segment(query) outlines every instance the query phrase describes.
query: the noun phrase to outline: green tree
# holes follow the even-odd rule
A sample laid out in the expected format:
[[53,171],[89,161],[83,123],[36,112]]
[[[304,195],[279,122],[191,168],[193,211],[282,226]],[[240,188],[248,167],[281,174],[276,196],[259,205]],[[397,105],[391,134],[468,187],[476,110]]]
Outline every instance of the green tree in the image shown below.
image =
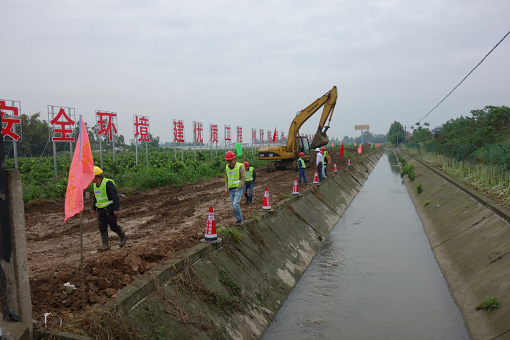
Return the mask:
[[388,132],[387,135],[388,140],[394,145],[397,146],[397,140],[399,144],[404,141],[404,130],[403,126],[400,122],[394,121],[396,122],[392,123]]

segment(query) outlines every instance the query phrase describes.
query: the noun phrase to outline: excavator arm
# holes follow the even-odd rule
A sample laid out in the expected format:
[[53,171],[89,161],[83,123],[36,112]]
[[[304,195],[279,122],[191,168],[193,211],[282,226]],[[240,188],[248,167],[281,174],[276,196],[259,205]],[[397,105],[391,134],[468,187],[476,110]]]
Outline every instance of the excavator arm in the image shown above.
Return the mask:
[[[324,106],[317,131],[309,148],[316,148],[328,144],[329,139],[325,132],[329,129],[329,124],[332,118],[338,95],[336,85],[331,90],[321,97],[316,100],[307,107],[299,112],[293,120],[289,129],[287,144],[287,149],[293,151],[297,149],[297,140],[301,126],[316,112],[323,106]],[[327,127],[325,125],[327,120]]]

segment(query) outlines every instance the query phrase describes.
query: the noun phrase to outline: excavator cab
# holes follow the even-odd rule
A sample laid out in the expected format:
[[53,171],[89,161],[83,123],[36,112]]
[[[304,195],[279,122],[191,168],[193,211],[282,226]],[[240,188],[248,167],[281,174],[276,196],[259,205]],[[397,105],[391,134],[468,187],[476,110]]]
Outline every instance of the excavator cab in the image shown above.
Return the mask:
[[310,154],[310,150],[308,137],[304,136],[299,136],[298,139],[298,155],[301,151],[302,152],[306,155],[308,155]]

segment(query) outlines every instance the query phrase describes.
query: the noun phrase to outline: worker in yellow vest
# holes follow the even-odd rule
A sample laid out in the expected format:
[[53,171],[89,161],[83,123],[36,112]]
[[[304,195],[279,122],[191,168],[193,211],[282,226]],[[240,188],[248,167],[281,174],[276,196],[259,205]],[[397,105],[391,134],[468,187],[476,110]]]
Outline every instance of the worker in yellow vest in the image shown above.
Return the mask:
[[119,213],[119,200],[117,190],[114,181],[103,177],[103,170],[94,165],[94,172],[95,176],[93,180],[93,189],[94,197],[92,209],[92,215],[98,214],[99,228],[103,245],[102,250],[104,251],[109,249],[108,226],[120,237],[120,247],[123,247],[126,243],[127,237],[121,227],[117,225],[117,220]]
[[256,177],[256,173],[254,167],[249,167],[249,162],[245,161],[244,163],[246,178],[246,183],[245,181],[243,192],[246,199],[246,204],[252,204],[253,192],[253,188],[255,183]]
[[304,179],[304,183],[306,186],[307,182],[305,170],[306,170],[306,165],[303,159],[301,158],[305,156],[306,155],[302,152],[299,153],[299,159],[298,157],[297,163],[299,174],[298,185],[302,185],[301,184],[302,179]]
[[240,203],[243,191],[244,184],[246,179],[245,169],[243,163],[237,163],[235,159],[235,155],[233,151],[228,151],[225,156],[225,160],[229,163],[226,166],[226,194],[230,196],[231,203],[234,214],[236,218],[236,225],[243,225],[243,220],[241,212]]
[[331,158],[328,152],[328,150],[327,152],[323,146],[321,149],[321,151],[323,154],[323,178],[327,178],[327,167],[331,160]]

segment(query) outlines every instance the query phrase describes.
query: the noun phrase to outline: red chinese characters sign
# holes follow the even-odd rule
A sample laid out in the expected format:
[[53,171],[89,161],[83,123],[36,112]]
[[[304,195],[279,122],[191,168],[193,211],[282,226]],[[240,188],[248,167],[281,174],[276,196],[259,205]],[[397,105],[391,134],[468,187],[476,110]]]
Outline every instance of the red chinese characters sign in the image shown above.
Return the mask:
[[238,126],[237,126],[237,141],[238,143],[242,143],[243,142],[242,131],[242,127]]
[[98,135],[107,138],[111,141],[113,140],[113,137],[117,135],[117,112],[101,111],[96,111],[96,121],[99,127]]
[[231,129],[230,125],[224,125],[224,130],[225,142],[230,142],[231,140]]
[[193,122],[194,124],[194,142],[199,143],[203,143],[203,124],[200,122]]
[[253,129],[252,127],[252,143],[255,144],[257,139],[256,129]]
[[50,123],[52,127],[52,141],[56,141],[75,142],[74,130],[73,129],[75,125],[75,109],[73,108],[53,106],[48,106],[49,118]]
[[20,141],[21,139],[21,120],[20,118],[21,114],[20,101],[12,101],[0,100],[0,110],[2,122],[1,130],[4,140],[9,137],[11,140]]
[[150,141],[150,125],[149,118],[148,116],[144,116],[134,115],[133,117],[133,121],[134,125],[133,126],[135,139],[139,142],[143,141],[148,142]]
[[268,143],[271,143],[272,141],[272,135],[270,130],[268,130],[267,133],[267,137]]
[[259,130],[260,136],[260,143],[264,143],[264,130],[262,129]]
[[283,144],[285,137],[285,136],[283,131],[281,131],[281,141]]
[[210,124],[210,142],[213,143],[218,143],[218,125],[216,124]]
[[184,123],[182,120],[175,120],[174,118],[173,123],[173,136],[174,136],[173,140],[174,142],[183,143],[185,142]]

